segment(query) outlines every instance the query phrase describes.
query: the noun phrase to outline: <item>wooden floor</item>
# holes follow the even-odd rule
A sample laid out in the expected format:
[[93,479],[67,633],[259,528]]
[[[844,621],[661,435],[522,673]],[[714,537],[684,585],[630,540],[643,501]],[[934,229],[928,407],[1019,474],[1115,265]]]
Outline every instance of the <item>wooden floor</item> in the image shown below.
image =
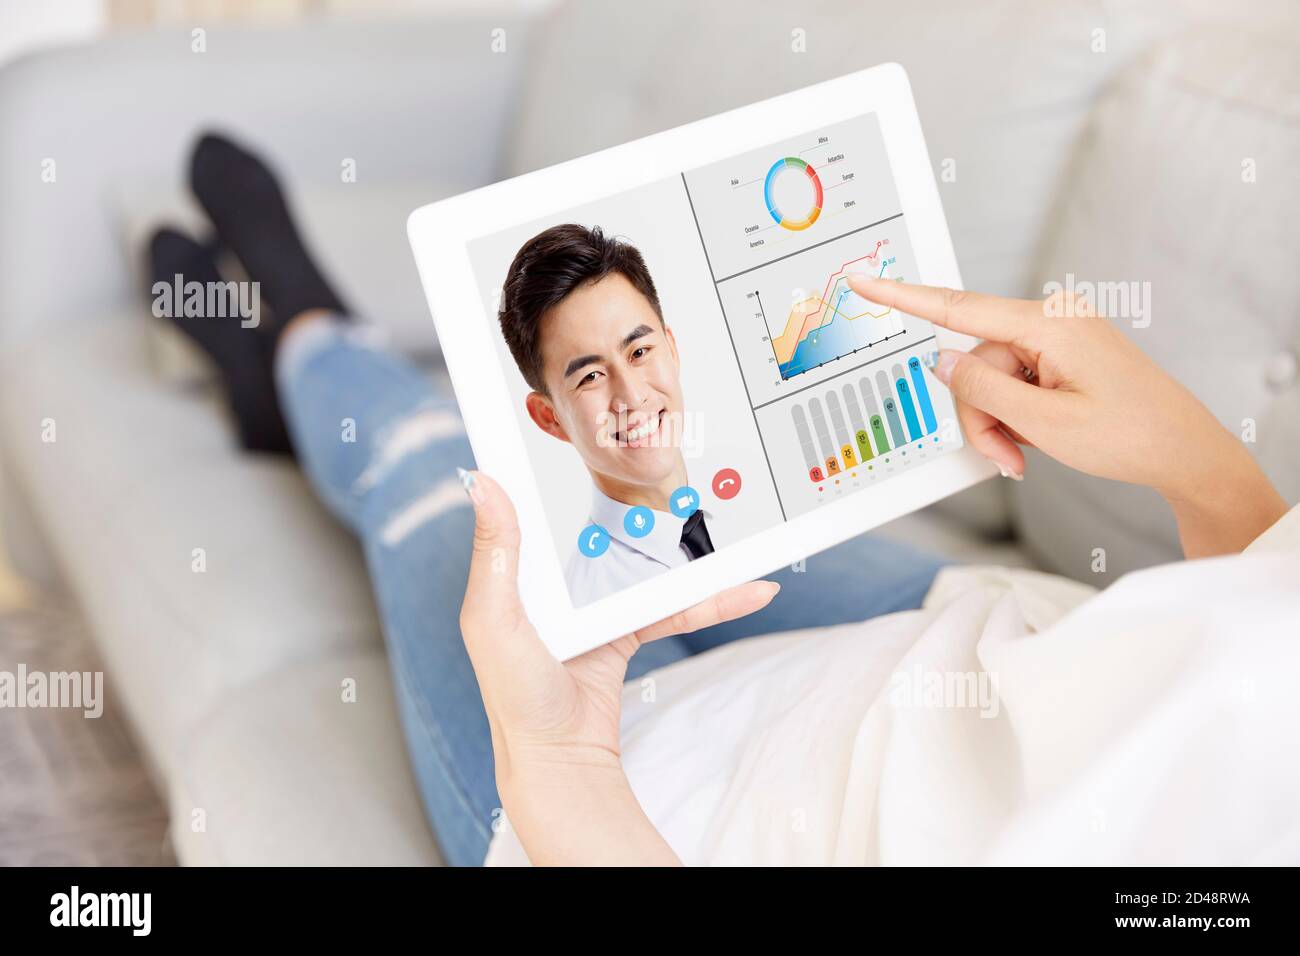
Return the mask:
[[[88,720],[80,709],[37,709],[0,707],[0,866],[73,865],[98,866],[175,865],[167,836],[167,814],[123,722],[109,675],[105,675],[103,716]],[[103,670],[78,616],[68,609],[47,605],[0,615],[0,670],[16,675],[21,662],[29,673]]]

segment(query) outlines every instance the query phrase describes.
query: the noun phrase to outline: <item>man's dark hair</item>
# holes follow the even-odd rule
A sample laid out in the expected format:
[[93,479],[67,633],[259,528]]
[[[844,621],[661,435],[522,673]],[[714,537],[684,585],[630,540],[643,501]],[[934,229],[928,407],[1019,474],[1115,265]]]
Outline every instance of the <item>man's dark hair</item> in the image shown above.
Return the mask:
[[540,334],[541,324],[547,312],[581,286],[599,281],[612,273],[622,274],[648,301],[663,324],[662,311],[655,286],[641,253],[630,243],[605,235],[599,227],[590,229],[576,224],[564,224],[547,229],[531,239],[518,251],[509,268],[503,289],[499,319],[503,335],[523,377],[534,391],[548,393],[543,380]]

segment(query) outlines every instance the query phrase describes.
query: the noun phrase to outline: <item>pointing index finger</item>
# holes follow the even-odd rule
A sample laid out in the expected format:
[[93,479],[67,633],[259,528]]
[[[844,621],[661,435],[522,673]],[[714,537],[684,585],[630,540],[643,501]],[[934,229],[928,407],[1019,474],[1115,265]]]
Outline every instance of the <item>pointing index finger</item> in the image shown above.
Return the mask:
[[940,287],[911,284],[863,275],[849,275],[847,281],[854,292],[870,301],[906,312],[953,331],[990,341],[1009,343],[1028,343],[1034,336],[1036,321],[1040,317],[1039,305],[1035,303]]

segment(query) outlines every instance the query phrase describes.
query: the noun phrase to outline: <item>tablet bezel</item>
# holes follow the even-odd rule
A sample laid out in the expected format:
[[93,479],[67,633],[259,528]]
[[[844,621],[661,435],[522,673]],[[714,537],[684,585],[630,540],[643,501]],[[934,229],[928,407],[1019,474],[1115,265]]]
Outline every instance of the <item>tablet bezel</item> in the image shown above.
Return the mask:
[[[576,609],[571,604],[562,560],[556,552],[532,464],[525,453],[521,425],[493,336],[501,333],[481,296],[467,248],[472,241],[796,136],[869,113],[877,115],[922,283],[960,288],[961,281],[936,182],[906,73],[899,64],[884,64],[421,207],[408,218],[408,234],[478,468],[493,476],[513,498],[521,529],[520,593],[528,616],[549,648],[563,661],[705,599],[726,588],[764,575],[997,474],[997,468],[967,445],[868,495],[850,495],[745,538],[744,547],[730,547]],[[970,349],[975,340],[935,327],[940,347]]]

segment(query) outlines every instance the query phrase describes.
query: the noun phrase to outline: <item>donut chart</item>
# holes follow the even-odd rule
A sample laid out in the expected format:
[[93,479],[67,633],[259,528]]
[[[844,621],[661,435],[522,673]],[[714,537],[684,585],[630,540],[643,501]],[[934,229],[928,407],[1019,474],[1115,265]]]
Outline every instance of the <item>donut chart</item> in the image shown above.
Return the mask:
[[[821,181],[813,167],[803,160],[796,157],[786,157],[775,162],[768,171],[764,185],[764,197],[768,211],[778,225],[788,230],[797,231],[807,229],[816,222],[821,212],[823,200],[823,189]],[[800,210],[803,214],[803,218],[796,218],[780,209],[774,197],[774,188],[777,181],[782,175],[804,175],[810,180],[813,191],[813,199],[806,211]]]

